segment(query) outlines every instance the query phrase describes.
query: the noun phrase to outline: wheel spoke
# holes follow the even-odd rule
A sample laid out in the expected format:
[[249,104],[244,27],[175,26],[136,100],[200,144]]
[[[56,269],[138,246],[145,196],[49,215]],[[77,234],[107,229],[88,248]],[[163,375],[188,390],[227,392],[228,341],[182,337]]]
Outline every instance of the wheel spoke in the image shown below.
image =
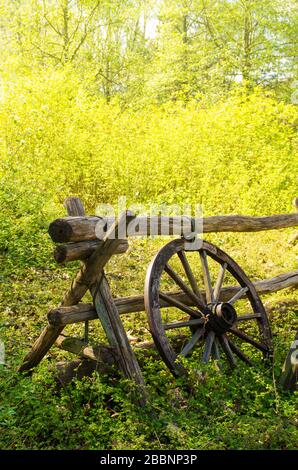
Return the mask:
[[238,316],[236,320],[238,322],[249,320],[260,318],[262,317],[261,313],[254,313],[252,314],[246,314]]
[[201,304],[201,306],[204,310],[204,306],[203,303],[202,305],[200,300],[194,292],[187,286],[179,275],[167,264],[166,263],[164,270],[185,293],[188,297],[190,297],[195,304]]
[[182,264],[187,277],[192,288],[202,305],[205,303],[201,292],[199,288],[196,280],[194,276],[184,251],[178,251],[178,256]]
[[222,286],[224,278],[227,265],[225,262],[224,264],[220,266],[220,268],[218,276],[214,290],[213,295],[215,303],[216,301],[217,303],[220,297],[220,293]]
[[239,338],[254,346],[256,348],[263,352],[268,353],[269,351],[268,347],[257,341],[252,338],[246,334],[239,330],[235,328],[231,328],[229,331]]
[[238,365],[237,364],[236,361],[234,357],[227,338],[226,335],[221,335],[220,337],[219,335],[219,340],[221,347],[223,350],[231,367],[234,368]]
[[203,335],[204,333],[204,329],[202,328],[203,329],[199,329],[193,334],[191,339],[182,350],[180,353],[182,356],[186,357],[186,356],[193,348],[198,341]]
[[166,301],[169,306],[173,306],[183,311],[192,317],[196,318],[200,318],[202,317],[200,313],[183,304],[183,303],[168,295],[161,292],[159,292],[159,296],[162,300]]
[[[185,355],[187,360],[191,355],[198,359],[204,369],[202,362],[209,363],[212,357],[213,369],[222,367],[225,363],[233,368],[240,363],[250,365],[254,364],[253,351],[262,357],[271,357],[271,333],[266,312],[259,295],[255,290],[238,264],[225,252],[211,243],[204,240],[198,249],[191,249],[193,255],[184,249],[183,237],[168,243],[158,251],[147,270],[145,286],[144,303],[149,325],[156,347],[165,363],[175,376],[183,376],[187,371],[184,360]],[[173,289],[162,288],[162,281],[165,277],[165,284],[171,285]],[[234,285],[227,285],[230,277],[235,279]],[[192,266],[192,256],[196,256],[196,265]],[[231,305],[240,307],[237,313]]]
[[215,338],[213,343],[212,346],[212,354],[215,360],[220,360],[220,355],[219,351],[218,342],[217,338]]
[[231,349],[242,361],[251,366],[253,365],[252,361],[243,353],[241,349],[237,346],[229,339],[228,338],[228,342]]
[[244,287],[240,289],[228,302],[229,303],[232,305],[238,300],[248,291],[248,287]]
[[202,359],[202,361],[205,365],[206,364],[208,363],[212,348],[213,343],[215,338],[215,333],[212,331],[210,331],[207,336],[206,339],[205,343],[205,347]]
[[200,256],[202,265],[204,282],[205,286],[207,303],[211,303],[214,301],[213,292],[210,275],[207,258],[206,252],[203,250],[201,251],[200,252]]
[[205,320],[203,318],[199,318],[197,319],[181,322],[174,322],[166,324],[163,325],[165,330],[173,329],[177,328],[186,327],[190,327],[196,325],[200,325],[204,324]]

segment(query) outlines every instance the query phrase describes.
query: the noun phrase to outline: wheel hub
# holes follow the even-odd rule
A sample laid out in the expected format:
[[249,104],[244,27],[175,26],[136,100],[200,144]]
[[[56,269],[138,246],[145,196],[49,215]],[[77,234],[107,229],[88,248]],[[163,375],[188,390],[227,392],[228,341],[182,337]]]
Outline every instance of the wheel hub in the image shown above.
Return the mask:
[[208,324],[211,330],[212,330],[217,334],[221,335],[228,331],[233,326],[236,321],[237,317],[236,311],[232,305],[228,303],[218,303],[216,304],[208,305],[210,312],[208,315]]

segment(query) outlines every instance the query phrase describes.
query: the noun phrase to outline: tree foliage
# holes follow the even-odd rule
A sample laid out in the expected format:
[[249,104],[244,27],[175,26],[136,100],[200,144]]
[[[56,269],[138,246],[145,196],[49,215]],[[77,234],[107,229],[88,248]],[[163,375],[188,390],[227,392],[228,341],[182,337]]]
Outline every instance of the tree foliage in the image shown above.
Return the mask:
[[[293,198],[297,196],[298,150],[297,125],[297,0],[0,0],[0,334],[6,353],[6,366],[0,364],[0,449],[297,449],[297,398],[278,389],[276,382],[294,332],[297,313],[297,290],[268,296],[265,300],[273,331],[275,358],[272,369],[259,362],[254,369],[242,365],[232,372],[218,374],[213,363],[206,365],[206,380],[198,380],[196,359],[190,364],[192,387],[172,376],[160,358],[137,353],[151,397],[148,406],[140,410],[131,403],[131,384],[116,375],[91,377],[58,390],[53,378],[56,361],[69,359],[68,353],[53,348],[32,377],[21,377],[15,372],[46,321],[46,312],[58,304],[78,268],[77,261],[62,267],[53,261],[53,246],[47,233],[49,222],[64,214],[63,199],[68,196],[80,196],[89,215],[102,203],[117,204],[118,196],[126,196],[128,205],[142,202],[148,209],[153,204],[203,204],[203,216],[236,213],[256,215],[290,212]],[[252,234],[208,233],[208,240],[216,243],[235,258],[253,281],[297,269],[297,250],[287,242],[292,229]],[[114,297],[142,294],[146,268],[165,240],[159,237],[153,240],[130,239],[130,248],[126,254],[112,258],[106,268]],[[150,334],[145,316],[142,312],[123,316],[125,328],[133,336],[148,340]],[[90,322],[90,343],[107,342],[99,322]],[[70,336],[82,337],[81,324],[67,326]]]
[[119,96],[127,103],[148,98],[164,102],[169,99],[200,97],[202,94],[214,100],[226,93],[237,85],[245,83],[249,88],[259,85],[276,89],[285,97],[290,99],[291,85],[297,76],[297,1],[285,0],[112,0],[17,0],[9,3],[2,0],[0,22],[2,32],[0,45],[2,54],[8,64],[2,66],[2,73],[9,69],[14,72],[20,67],[48,70],[72,64],[73,68],[80,71],[82,80],[90,77],[92,93],[101,93],[109,102],[113,96]]

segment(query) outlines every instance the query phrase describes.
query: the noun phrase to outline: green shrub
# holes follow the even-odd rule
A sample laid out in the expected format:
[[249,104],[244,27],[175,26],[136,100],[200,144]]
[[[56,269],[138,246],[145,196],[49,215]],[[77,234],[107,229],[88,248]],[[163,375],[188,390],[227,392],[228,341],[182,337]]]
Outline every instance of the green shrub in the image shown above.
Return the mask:
[[[8,365],[0,370],[0,447],[7,449],[98,449],[145,448],[258,449],[295,448],[297,441],[295,395],[281,394],[275,388],[271,372],[242,368],[231,375],[218,377],[211,368],[205,385],[194,380],[192,394],[186,394],[183,381],[174,380],[161,361],[145,360],[142,366],[146,380],[151,388],[151,403],[141,411],[130,403],[127,381],[114,382],[112,377],[97,377],[74,383],[58,392],[55,386],[49,360],[44,362],[32,379],[20,377],[13,372],[44,324],[46,310],[57,304],[77,265],[59,269],[52,260],[52,245],[46,232],[49,221],[63,214],[63,199],[71,194],[83,198],[88,213],[92,213],[100,202],[116,203],[118,196],[126,196],[128,204],[138,202],[148,206],[152,203],[202,203],[206,216],[234,212],[259,215],[291,211],[291,199],[297,195],[297,108],[279,102],[272,96],[257,90],[248,96],[243,90],[232,94],[229,99],[207,107],[204,102],[172,103],[160,107],[148,105],[145,109],[124,109],[115,101],[109,104],[89,94],[88,84],[82,84],[73,70],[56,70],[45,75],[26,77],[11,85],[0,111],[0,129],[1,173],[0,206],[1,307],[0,336],[5,342]],[[253,278],[277,274],[282,269],[295,268],[295,250],[287,244],[287,231],[263,234],[215,235],[209,237],[233,255]],[[156,250],[164,241],[148,241],[132,241],[133,250],[126,255],[112,260],[108,267],[115,296],[142,292],[146,267]],[[282,295],[266,299],[266,306],[270,307],[277,351],[275,369],[278,374],[293,333],[298,295],[294,291],[290,308]],[[136,315],[127,327],[133,331],[147,320]],[[50,357],[55,361],[64,355],[53,350]],[[281,315],[280,305],[285,304],[285,313]]]

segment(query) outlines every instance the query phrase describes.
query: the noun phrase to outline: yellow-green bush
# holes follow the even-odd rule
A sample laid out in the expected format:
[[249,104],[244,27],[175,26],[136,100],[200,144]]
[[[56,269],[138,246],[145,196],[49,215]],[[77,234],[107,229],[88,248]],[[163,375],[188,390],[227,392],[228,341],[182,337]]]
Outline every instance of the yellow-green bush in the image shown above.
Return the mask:
[[21,241],[28,243],[27,231],[34,232],[34,243],[31,236],[29,244],[34,249],[50,218],[61,213],[60,204],[65,196],[77,194],[83,198],[89,210],[104,202],[116,203],[118,195],[125,195],[129,204],[139,202],[147,204],[158,202],[171,203],[202,203],[205,214],[235,213],[266,214],[289,210],[292,198],[297,194],[297,108],[277,102],[274,97],[259,91],[249,95],[243,90],[232,95],[230,99],[207,108],[203,102],[173,103],[159,107],[152,105],[142,109],[122,109],[116,101],[108,105],[104,101],[89,94],[87,84],[82,84],[73,71],[57,70],[46,75],[27,77],[6,87],[6,96],[1,105],[1,136],[2,166],[1,170],[2,250],[13,251],[18,260],[21,251],[25,256]]
[[[50,220],[63,214],[62,201],[66,195],[79,195],[83,199],[89,213],[101,202],[116,203],[118,195],[127,196],[128,203],[203,203],[205,215],[235,212],[260,215],[291,210],[291,199],[297,195],[297,108],[281,103],[259,91],[249,95],[243,91],[230,96],[229,100],[207,108],[203,102],[179,103],[124,110],[116,101],[108,105],[89,93],[88,83],[82,84],[73,72],[54,71],[48,76],[27,76],[7,86],[5,101],[0,104],[0,149],[1,153],[0,224],[1,283],[0,290],[0,337],[5,343],[7,367],[0,369],[0,447],[7,449],[219,449],[292,449],[297,447],[297,423],[295,396],[278,391],[273,379],[278,376],[294,331],[297,312],[297,292],[286,291],[264,299],[272,325],[275,347],[274,370],[241,367],[229,375],[214,373],[212,366],[205,384],[194,382],[192,392],[187,396],[182,382],[172,378],[161,361],[142,358],[142,368],[146,382],[151,386],[151,403],[141,411],[130,403],[127,384],[114,376],[98,376],[74,383],[58,392],[52,376],[56,361],[70,357],[56,348],[51,350],[51,361],[45,359],[32,379],[13,373],[46,322],[45,312],[58,303],[77,266],[57,267],[51,259],[52,245],[46,232]],[[217,234],[209,237],[230,253],[253,279],[277,274],[283,270],[294,269],[295,249],[286,243],[287,230],[260,234]],[[128,254],[112,258],[107,270],[113,293],[118,296],[142,292],[146,267],[163,239],[154,241],[134,240]],[[146,317],[141,313],[124,319],[125,328],[134,336],[147,328]],[[104,339],[103,333],[99,333],[99,322],[94,322],[90,329],[91,343]]]

